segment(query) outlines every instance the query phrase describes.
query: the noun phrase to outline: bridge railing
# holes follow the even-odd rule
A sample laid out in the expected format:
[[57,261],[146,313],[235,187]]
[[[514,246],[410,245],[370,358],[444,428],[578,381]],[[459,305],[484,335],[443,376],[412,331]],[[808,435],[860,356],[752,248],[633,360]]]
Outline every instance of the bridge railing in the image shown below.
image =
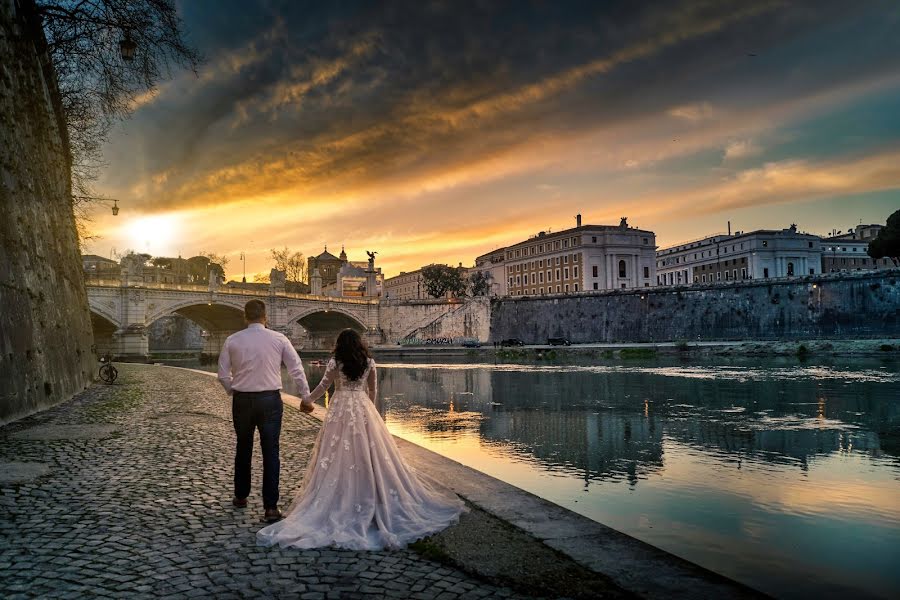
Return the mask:
[[[120,280],[94,280],[86,281],[86,288],[117,288],[126,287],[134,289],[150,289],[170,291],[184,291],[208,294],[217,294],[262,297],[270,295],[269,289],[263,291],[243,288],[232,288],[225,286],[220,286],[212,289],[207,285],[165,283],[135,282],[124,286]],[[360,305],[377,304],[378,300],[374,298],[364,298],[321,296],[309,294],[286,292],[281,291],[274,295],[279,298],[289,298],[339,304],[356,304]]]

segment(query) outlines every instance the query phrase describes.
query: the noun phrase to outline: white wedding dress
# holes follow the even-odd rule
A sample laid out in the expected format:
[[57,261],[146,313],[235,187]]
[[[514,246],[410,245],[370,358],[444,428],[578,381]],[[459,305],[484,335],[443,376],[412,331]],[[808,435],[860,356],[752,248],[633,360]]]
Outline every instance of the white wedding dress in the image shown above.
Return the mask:
[[331,359],[321,382],[311,394],[313,400],[323,395],[334,381],[335,386],[326,417],[317,439],[304,480],[286,518],[259,531],[257,537],[259,545],[301,548],[334,547],[357,550],[374,550],[400,548],[418,539],[437,532],[456,522],[466,507],[458,497],[438,491],[423,481],[406,465],[374,404],[377,393],[377,375],[374,361],[370,358],[368,368],[359,380],[349,381],[335,360]]

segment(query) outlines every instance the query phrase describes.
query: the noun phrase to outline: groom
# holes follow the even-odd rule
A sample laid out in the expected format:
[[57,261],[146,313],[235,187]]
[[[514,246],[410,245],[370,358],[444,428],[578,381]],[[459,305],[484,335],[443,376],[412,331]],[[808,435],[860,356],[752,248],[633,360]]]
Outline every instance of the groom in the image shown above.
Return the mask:
[[[227,337],[219,357],[218,378],[228,394],[233,395],[232,408],[233,422],[237,440],[234,476],[234,507],[245,508],[251,485],[251,460],[255,430],[259,428],[261,449],[263,456],[263,486],[262,493],[266,522],[273,523],[284,517],[278,508],[280,459],[279,454],[279,441],[283,410],[281,395],[281,366],[283,362],[298,387],[301,398],[308,398],[310,391],[299,356],[286,336],[266,328],[266,307],[262,301],[253,299],[246,303],[244,313],[247,328]],[[312,406],[304,402],[300,408],[305,412],[312,412]]]

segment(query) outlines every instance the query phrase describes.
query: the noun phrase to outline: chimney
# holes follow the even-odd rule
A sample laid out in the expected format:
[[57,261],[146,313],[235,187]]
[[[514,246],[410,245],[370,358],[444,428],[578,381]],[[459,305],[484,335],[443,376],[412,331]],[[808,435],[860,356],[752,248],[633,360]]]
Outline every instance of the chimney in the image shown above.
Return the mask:
[[728,234],[730,237],[731,233],[731,224],[729,219],[728,224]]
[[582,218],[581,214],[577,214],[576,217],[576,227],[581,227],[582,225]]

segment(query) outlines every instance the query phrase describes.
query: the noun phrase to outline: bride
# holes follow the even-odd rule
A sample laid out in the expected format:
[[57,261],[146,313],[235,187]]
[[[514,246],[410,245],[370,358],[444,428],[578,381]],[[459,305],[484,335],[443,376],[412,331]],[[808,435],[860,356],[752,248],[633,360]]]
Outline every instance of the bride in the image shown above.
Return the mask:
[[466,507],[459,498],[439,492],[417,477],[414,471],[406,465],[374,404],[377,393],[377,376],[375,363],[360,335],[348,328],[339,334],[332,358],[327,364],[325,376],[316,388],[302,403],[307,404],[322,396],[334,381],[335,388],[322,429],[319,434],[301,487],[286,518],[259,531],[257,537],[259,545],[304,548],[331,546],[356,550],[378,550],[386,548],[400,548],[413,541],[439,531],[456,522]]

